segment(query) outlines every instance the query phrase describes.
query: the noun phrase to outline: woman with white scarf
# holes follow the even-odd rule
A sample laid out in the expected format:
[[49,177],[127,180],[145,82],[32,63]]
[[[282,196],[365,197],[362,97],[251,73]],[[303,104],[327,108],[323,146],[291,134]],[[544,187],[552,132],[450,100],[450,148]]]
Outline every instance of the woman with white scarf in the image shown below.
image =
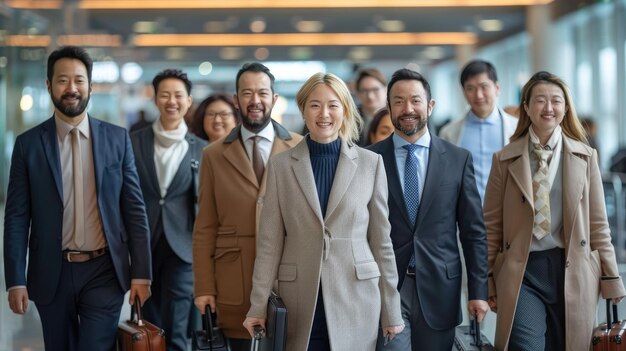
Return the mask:
[[145,304],[143,310],[145,319],[165,329],[167,350],[186,350],[188,341],[187,336],[189,314],[192,308],[193,280],[191,261],[191,239],[193,224],[195,217],[195,202],[197,190],[197,173],[202,150],[208,143],[189,133],[184,117],[192,103],[191,84],[186,74],[179,70],[170,69],[160,72],[154,79],[155,103],[160,113],[159,117],[150,128],[137,131],[131,135],[137,167],[151,231],[152,263],[152,296]]

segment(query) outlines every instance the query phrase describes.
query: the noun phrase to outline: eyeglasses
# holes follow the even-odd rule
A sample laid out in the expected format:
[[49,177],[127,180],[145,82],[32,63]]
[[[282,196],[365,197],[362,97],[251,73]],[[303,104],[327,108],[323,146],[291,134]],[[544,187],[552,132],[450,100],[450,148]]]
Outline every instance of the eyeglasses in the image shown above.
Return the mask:
[[374,87],[376,88],[364,89],[366,88],[360,89],[358,91],[359,94],[367,95],[366,96],[370,94],[378,94],[381,90],[383,88],[379,87]]
[[207,112],[204,117],[212,120],[216,118],[218,116],[222,118],[223,119],[228,119],[232,117],[233,117],[233,113],[230,111],[223,111],[219,112]]

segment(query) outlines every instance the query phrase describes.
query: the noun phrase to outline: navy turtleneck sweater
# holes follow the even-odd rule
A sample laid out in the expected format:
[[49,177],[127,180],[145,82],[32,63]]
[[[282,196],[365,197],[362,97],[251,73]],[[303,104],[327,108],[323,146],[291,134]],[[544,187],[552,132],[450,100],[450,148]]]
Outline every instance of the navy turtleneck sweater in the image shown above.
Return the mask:
[[322,216],[325,216],[329,196],[336,171],[341,145],[341,139],[339,138],[330,143],[326,144],[317,143],[309,137],[307,139],[307,143],[310,153],[311,163],[322,214]]

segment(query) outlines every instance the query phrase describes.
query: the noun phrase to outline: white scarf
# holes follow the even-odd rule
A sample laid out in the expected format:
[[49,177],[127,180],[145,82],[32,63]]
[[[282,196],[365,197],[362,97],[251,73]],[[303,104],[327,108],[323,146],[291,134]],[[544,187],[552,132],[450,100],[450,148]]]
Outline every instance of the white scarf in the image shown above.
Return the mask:
[[[552,157],[549,163],[549,183],[551,188],[557,173],[561,158],[562,150],[562,128],[558,124],[547,142],[545,146],[549,146],[553,151]],[[536,143],[541,145],[540,140],[534,131],[532,124],[529,129],[530,143]]]
[[154,142],[154,159],[158,181],[162,198],[165,197],[168,188],[189,148],[189,144],[185,138],[188,129],[186,124],[183,120],[176,129],[168,131],[164,129],[159,118],[152,125],[155,137]]

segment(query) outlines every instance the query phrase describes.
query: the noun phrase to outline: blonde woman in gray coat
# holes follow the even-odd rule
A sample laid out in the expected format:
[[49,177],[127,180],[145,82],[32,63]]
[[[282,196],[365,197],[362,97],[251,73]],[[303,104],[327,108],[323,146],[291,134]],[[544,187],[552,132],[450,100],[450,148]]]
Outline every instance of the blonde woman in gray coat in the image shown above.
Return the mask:
[[268,167],[267,189],[259,232],[251,298],[251,306],[244,324],[252,336],[254,325],[265,325],[267,302],[274,281],[278,280],[278,292],[288,308],[287,350],[375,350],[379,324],[383,326],[383,333],[392,337],[404,328],[400,310],[400,297],[396,288],[398,279],[390,235],[387,201],[387,183],[382,158],[353,144],[357,137],[360,118],[345,83],[334,75],[318,73],[312,76],[297,93],[297,101],[310,134],[293,149],[271,158]]

